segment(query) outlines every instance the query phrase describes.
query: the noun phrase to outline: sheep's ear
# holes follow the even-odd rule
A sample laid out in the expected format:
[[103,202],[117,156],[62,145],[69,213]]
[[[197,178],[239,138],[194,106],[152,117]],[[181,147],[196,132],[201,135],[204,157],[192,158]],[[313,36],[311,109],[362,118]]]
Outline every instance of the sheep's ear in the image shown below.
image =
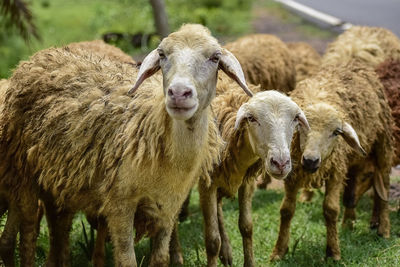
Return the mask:
[[358,137],[356,132],[351,125],[346,122],[344,122],[343,127],[343,133],[341,133],[342,136],[347,143],[354,149],[361,154],[361,155],[366,156],[367,154],[361,145]]
[[247,104],[243,104],[239,109],[237,113],[236,118],[234,129],[237,130],[239,127],[243,119],[246,118],[249,114],[248,109],[246,105]]
[[155,73],[160,69],[159,61],[160,59],[158,51],[158,49],[155,49],[149,53],[145,58],[141,64],[135,84],[128,92],[128,94],[131,94],[136,91],[139,86],[141,85],[144,80],[151,76]]
[[246,93],[248,95],[252,98],[253,94],[249,89],[247,86],[244,75],[243,71],[239,62],[236,58],[232,53],[225,49],[222,49],[222,54],[220,57],[219,65],[219,69],[223,70],[229,77],[236,81],[239,85]]
[[300,108],[300,112],[297,115],[297,116],[299,123],[299,124],[305,133],[307,133],[310,129],[310,127],[307,119],[303,111]]

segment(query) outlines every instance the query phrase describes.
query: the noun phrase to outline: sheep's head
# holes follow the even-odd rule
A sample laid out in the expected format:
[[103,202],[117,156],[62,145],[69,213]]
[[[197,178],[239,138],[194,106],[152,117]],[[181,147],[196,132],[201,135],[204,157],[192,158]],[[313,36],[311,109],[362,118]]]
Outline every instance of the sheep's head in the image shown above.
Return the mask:
[[345,121],[342,114],[330,105],[324,103],[320,103],[309,106],[304,110],[310,123],[312,129],[307,133],[301,132],[300,137],[300,145],[303,152],[301,159],[301,163],[304,169],[311,172],[317,171],[323,161],[328,158],[337,144],[338,138],[342,137],[350,146],[364,156],[366,153],[361,146],[357,133],[350,124]]
[[172,33],[161,42],[157,49],[153,50],[144,60],[139,71],[136,83],[129,93],[131,93],[137,89],[143,81],[161,69],[163,76],[163,84],[166,107],[167,111],[171,117],[180,120],[186,120],[191,118],[198,110],[200,111],[209,105],[212,99],[215,95],[218,68],[222,70],[226,73],[240,85],[247,94],[252,95],[247,87],[242,69],[237,59],[228,51],[220,46],[215,38],[211,36],[209,30],[201,25],[188,24],[181,27],[179,31]]
[[242,123],[246,123],[248,130],[250,143],[254,153],[264,160],[268,174],[277,179],[282,179],[286,178],[292,168],[290,153],[290,148],[293,135],[298,125],[305,133],[310,129],[306,118],[302,110],[288,97],[276,91],[264,91],[256,94],[246,103],[241,106],[237,114],[235,126],[236,128],[240,127]]

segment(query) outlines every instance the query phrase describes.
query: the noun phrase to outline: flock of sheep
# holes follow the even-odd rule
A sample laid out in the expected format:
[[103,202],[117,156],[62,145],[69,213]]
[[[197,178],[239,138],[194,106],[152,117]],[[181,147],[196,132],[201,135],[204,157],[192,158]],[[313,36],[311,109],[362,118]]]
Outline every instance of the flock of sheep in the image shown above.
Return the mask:
[[204,220],[205,242],[208,266],[216,266],[219,258],[224,265],[232,265],[232,250],[223,221],[222,198],[239,195],[239,227],[243,240],[244,266],[254,266],[252,238],[251,200],[255,187],[255,177],[261,174],[267,181],[269,177],[284,180],[285,194],[280,210],[281,218],[278,238],[270,260],[280,260],[288,250],[290,223],[295,211],[297,193],[302,187],[305,200],[310,198],[312,188],[325,187],[323,210],[327,232],[326,256],[337,260],[341,258],[337,226],[341,193],[346,210],[342,223],[349,226],[355,218],[354,208],[362,194],[372,187],[375,199],[370,227],[376,227],[378,234],[386,238],[390,235],[388,203],[389,175],[392,165],[400,162],[400,122],[398,96],[400,89],[400,40],[389,31],[381,28],[355,26],[340,35],[328,48],[322,59],[309,45],[302,43],[286,44],[273,35],[249,35],[222,47],[206,28],[200,25],[186,24],[163,40],[142,62],[139,69],[131,58],[118,49],[99,41],[76,43],[63,47],[39,51],[28,60],[20,63],[9,79],[0,82],[0,215],[8,211],[7,220],[0,241],[0,255],[6,267],[15,265],[14,254],[17,232],[21,235],[19,245],[21,266],[33,266],[38,226],[44,213],[49,224],[50,248],[46,266],[69,266],[69,232],[74,214],[82,210],[98,232],[93,258],[94,266],[104,266],[104,244],[109,234],[113,245],[115,266],[137,266],[133,244],[145,235],[152,239],[150,266],[165,266],[183,263],[176,222],[180,211],[192,187],[197,183]]

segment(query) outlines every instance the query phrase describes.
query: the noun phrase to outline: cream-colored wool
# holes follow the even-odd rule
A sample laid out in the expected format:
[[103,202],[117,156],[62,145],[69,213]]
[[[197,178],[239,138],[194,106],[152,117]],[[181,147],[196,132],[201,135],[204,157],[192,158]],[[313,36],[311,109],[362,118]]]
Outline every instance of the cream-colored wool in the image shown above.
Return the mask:
[[[298,136],[293,147],[292,159],[303,162],[302,156],[319,155],[322,161],[318,170],[314,173],[305,172],[301,166],[297,167],[285,183],[285,197],[281,206],[281,223],[279,236],[271,257],[273,260],[282,258],[288,247],[290,222],[294,213],[297,193],[300,187],[310,188],[325,185],[326,190],[323,209],[327,227],[327,256],[337,260],[341,258],[336,226],[339,213],[340,195],[348,173],[350,169],[362,169],[367,168],[370,161],[359,155],[361,150],[354,140],[349,140],[345,132],[340,135],[340,131],[345,131],[345,123],[351,124],[357,134],[361,145],[368,157],[372,159],[377,165],[376,179],[380,180],[383,188],[377,188],[378,194],[385,194],[389,187],[389,176],[393,154],[392,139],[392,119],[389,107],[385,98],[383,87],[373,69],[365,66],[363,62],[351,61],[345,64],[334,66],[325,66],[317,74],[299,83],[291,95],[292,99],[302,107],[310,124],[311,129],[307,134],[303,133],[300,137],[301,143]],[[379,231],[377,232],[388,238],[390,229],[387,202],[382,197]],[[349,141],[353,148],[345,142],[345,138]]]
[[[17,193],[29,191],[30,195],[17,194],[20,200],[33,203],[38,194],[38,184],[46,194],[47,203],[53,204],[59,211],[72,213],[81,210],[89,214],[98,214],[106,217],[114,244],[124,241],[126,251],[114,249],[115,261],[124,266],[135,264],[132,237],[131,232],[133,220],[139,236],[147,233],[160,235],[158,229],[172,227],[178,211],[190,189],[196,182],[200,172],[210,171],[213,165],[217,163],[222,142],[210,110],[207,105],[215,92],[210,91],[205,100],[199,97],[203,107],[188,122],[173,120],[166,111],[161,75],[156,74],[144,81],[132,96],[127,93],[134,83],[138,72],[132,65],[120,63],[96,53],[78,53],[73,49],[66,47],[46,49],[37,53],[28,61],[20,63],[11,77],[5,100],[5,115],[1,119],[0,126],[4,129],[0,141],[0,152],[7,160],[0,162],[0,176],[4,179],[11,171],[15,178],[4,182],[17,183],[16,189]],[[180,31],[170,35],[170,50],[188,47],[210,51],[218,47],[218,43],[203,26],[185,25]],[[166,255],[162,254],[151,260],[153,265],[166,261]],[[138,216],[133,218],[134,207]]]
[[242,68],[249,83],[257,85],[260,84],[263,90],[277,90],[286,93],[294,89],[296,80],[296,74],[295,65],[291,54],[285,43],[275,36],[267,34],[253,34],[241,38],[224,46],[236,56],[242,66]]
[[326,65],[333,64],[339,64],[347,62],[353,59],[357,59],[371,67],[375,68],[386,60],[392,58],[396,60],[400,60],[400,41],[398,37],[390,31],[384,28],[363,26],[354,26],[349,29],[337,37],[337,39],[329,45],[322,59],[322,64]]
[[307,43],[303,42],[290,42],[286,44],[290,52],[294,59],[294,63],[296,71],[296,83],[297,83],[317,72],[319,67],[321,63],[321,56],[312,46]]

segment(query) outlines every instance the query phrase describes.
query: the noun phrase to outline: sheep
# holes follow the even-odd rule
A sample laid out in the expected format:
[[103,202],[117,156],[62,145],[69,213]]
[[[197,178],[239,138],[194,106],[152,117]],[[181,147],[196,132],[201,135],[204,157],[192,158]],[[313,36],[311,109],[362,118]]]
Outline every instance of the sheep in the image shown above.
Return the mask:
[[296,80],[296,71],[292,56],[286,45],[277,36],[266,34],[255,34],[251,35],[245,36],[231,43],[227,43],[224,47],[233,53],[237,58],[242,66],[245,76],[249,83],[256,85],[260,84],[263,90],[278,90],[286,93],[294,89]]
[[217,266],[218,255],[224,265],[232,265],[231,249],[228,237],[223,224],[222,197],[232,197],[239,191],[239,226],[243,241],[245,266],[254,266],[252,239],[251,201],[254,188],[254,173],[258,171],[262,162],[265,163],[266,172],[273,177],[280,179],[286,178],[291,169],[290,146],[293,133],[298,126],[308,131],[308,122],[301,109],[288,97],[276,91],[269,91],[259,92],[250,99],[246,95],[241,96],[231,82],[222,79],[218,81],[220,86],[228,86],[231,90],[226,90],[224,94],[216,97],[212,104],[222,137],[227,143],[221,157],[221,162],[211,173],[211,186],[206,185],[204,180],[200,180],[199,185],[200,201],[204,219],[205,229],[205,238],[208,266]]
[[[50,232],[52,236],[48,264],[54,266],[68,265],[68,248],[63,248],[63,241],[67,240],[73,214],[79,210],[105,217],[114,247],[115,264],[121,266],[136,266],[133,244],[133,223],[138,237],[148,234],[155,240],[150,261],[150,266],[165,266],[169,263],[168,245],[175,217],[189,190],[197,180],[198,173],[205,173],[218,161],[219,151],[223,144],[211,114],[209,105],[214,96],[218,69],[222,70],[235,80],[247,94],[252,95],[247,86],[239,62],[228,50],[222,48],[205,26],[186,24],[163,40],[158,47],[145,58],[138,71],[128,64],[121,64],[96,54],[76,53],[67,48],[52,48],[38,52],[28,61],[20,63],[12,75],[4,104],[5,116],[1,117],[0,125],[4,130],[0,140],[0,152],[7,160],[0,163],[0,177],[9,181],[9,173],[16,177],[19,201],[25,205],[20,207],[22,225],[21,234],[29,233],[31,238],[36,230],[27,227],[28,223],[35,225],[32,212],[36,207],[35,201],[39,197],[44,200]],[[34,242],[27,240],[30,245],[26,250],[34,250]],[[162,75],[155,74],[161,68]],[[134,87],[128,90],[135,79]]]
[[[102,57],[106,57],[110,60],[123,63],[131,64],[135,64],[134,60],[128,55],[123,52],[118,48],[107,44],[100,40],[96,40],[92,41],[88,41],[68,44],[66,47],[76,53],[87,53],[91,54],[95,53]],[[14,266],[14,259],[15,241],[18,231],[18,227],[14,227],[19,224],[18,217],[13,214],[17,213],[8,208],[13,205],[8,205],[8,194],[4,193],[2,203],[7,203],[4,208],[6,209],[1,214],[8,210],[10,215],[7,218],[6,226],[1,238],[0,245],[0,253],[6,266]],[[4,79],[5,80],[0,80],[0,89],[2,94],[0,96],[0,104],[4,101],[5,86],[8,85],[8,81]],[[43,208],[39,208],[37,218],[39,223],[43,214]],[[7,192],[8,188],[3,191]],[[1,107],[0,109],[0,115],[1,113]]]
[[390,31],[384,28],[363,26],[353,26],[337,37],[337,39],[329,45],[322,60],[322,65],[336,64],[339,62],[346,62],[357,58],[369,66],[375,68],[387,59],[392,58],[396,60],[400,60],[400,41],[397,36]]
[[[377,170],[374,175],[381,181],[384,188],[388,188],[393,150],[392,145],[392,120],[389,107],[386,101],[382,86],[373,69],[358,61],[351,61],[344,64],[325,66],[315,75],[299,83],[296,88],[291,94],[291,98],[302,108],[309,121],[311,129],[308,133],[301,132],[295,138],[293,148],[292,159],[299,159],[303,168],[297,167],[285,181],[285,195],[280,210],[281,217],[279,235],[270,259],[275,260],[281,259],[288,249],[290,223],[295,211],[296,195],[300,187],[313,188],[320,187],[325,183],[325,196],[323,204],[323,213],[325,218],[327,231],[327,239],[326,256],[337,260],[341,258],[336,225],[339,212],[339,197],[348,172],[352,170],[362,169],[369,165],[362,156],[366,156],[374,161]],[[390,230],[387,201],[381,200],[380,205],[382,209],[379,218],[378,234],[389,238]]]
[[112,45],[106,44],[104,41],[100,40],[95,40],[91,41],[87,41],[81,42],[71,43],[67,45],[70,49],[74,49],[78,53],[81,51],[89,51],[92,53],[97,53],[100,55],[106,56],[111,60],[117,61],[118,62],[131,64],[135,64],[135,62],[132,58],[132,57],[123,52],[122,50]]
[[318,71],[318,68],[321,63],[321,56],[312,46],[307,43],[303,42],[288,42],[286,44],[291,54],[294,59],[294,63],[296,71],[296,83],[297,83],[312,75],[314,73]]
[[[380,206],[381,200],[387,201],[388,191],[389,190],[381,180],[374,173],[377,171],[373,160],[368,158],[365,169],[356,172],[352,171],[350,174],[344,190],[343,201],[345,208],[343,219],[343,225],[350,228],[354,227],[352,222],[356,219],[355,208],[360,198],[366,191],[372,187],[376,193],[374,195],[374,203],[372,216],[370,222],[370,227],[375,228],[379,226],[379,215],[382,211]],[[392,116],[395,122],[392,126],[392,130],[394,138],[394,148],[395,154],[393,158],[393,165],[398,165],[400,162],[400,153],[399,104],[398,105],[400,89],[400,61],[391,59],[389,59],[378,66],[375,70],[383,86],[391,111]]]

